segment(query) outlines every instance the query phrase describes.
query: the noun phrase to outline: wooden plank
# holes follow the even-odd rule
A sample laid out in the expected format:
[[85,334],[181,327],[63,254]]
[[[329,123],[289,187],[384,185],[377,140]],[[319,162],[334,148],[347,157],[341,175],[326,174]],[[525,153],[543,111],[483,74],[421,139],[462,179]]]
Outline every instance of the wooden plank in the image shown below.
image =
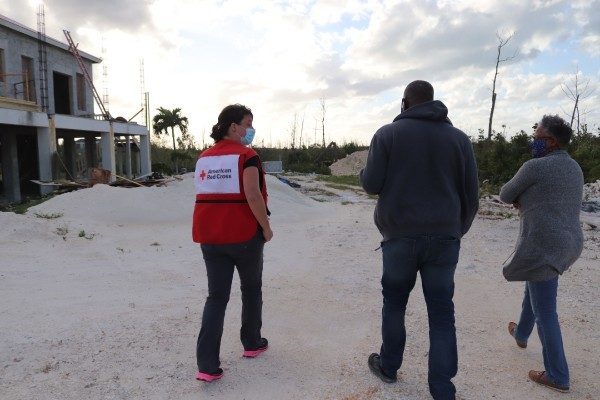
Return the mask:
[[44,182],[37,180],[29,180],[32,182],[37,184],[41,186],[61,186],[61,184],[60,183],[52,182]]

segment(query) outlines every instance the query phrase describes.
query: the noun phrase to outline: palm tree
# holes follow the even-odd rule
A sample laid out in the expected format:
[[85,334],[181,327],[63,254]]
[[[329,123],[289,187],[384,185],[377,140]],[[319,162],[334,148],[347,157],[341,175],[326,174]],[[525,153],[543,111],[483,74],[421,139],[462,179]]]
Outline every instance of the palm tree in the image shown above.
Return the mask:
[[[174,151],[177,151],[176,146],[174,128],[178,127],[182,134],[187,133],[188,125],[188,118],[180,115],[181,109],[177,108],[170,110],[160,107],[156,110],[160,112],[153,117],[153,126],[154,132],[158,135],[165,134],[169,135],[168,129],[171,128],[171,132]],[[175,165],[176,173],[178,173],[178,168],[176,160]]]

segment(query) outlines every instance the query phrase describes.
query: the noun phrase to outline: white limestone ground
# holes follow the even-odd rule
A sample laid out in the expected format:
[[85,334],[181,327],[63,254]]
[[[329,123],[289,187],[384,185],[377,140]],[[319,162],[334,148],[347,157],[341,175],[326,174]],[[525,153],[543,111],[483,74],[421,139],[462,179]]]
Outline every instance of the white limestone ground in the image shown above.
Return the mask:
[[[374,200],[350,190],[332,189],[301,176],[303,186],[318,186],[335,194],[315,201],[272,178],[268,180],[274,239],[265,248],[263,334],[270,340],[270,349],[257,360],[242,359],[239,339],[240,301],[239,283],[236,276],[226,317],[221,354],[225,377],[212,385],[195,381],[195,343],[207,288],[201,251],[191,240],[191,217],[194,194],[190,175],[166,188],[117,188],[102,186],[62,195],[31,209],[26,216],[0,212],[0,399],[14,399],[425,399],[429,398],[426,379],[428,342],[426,313],[419,283],[410,299],[406,320],[409,338],[398,384],[386,385],[369,374],[366,357],[380,347],[381,269],[380,237],[372,222]],[[597,230],[585,230],[586,242],[582,258],[560,279],[559,312],[572,378],[572,394],[558,394],[527,381],[527,370],[543,368],[540,342],[534,334],[526,351],[518,348],[505,331],[507,322],[518,317],[523,284],[504,282],[500,266],[511,252],[518,233],[518,219],[511,210],[487,202],[464,241],[456,276],[456,314],[459,345],[459,373],[455,380],[461,399],[600,399],[600,332],[600,274],[599,270],[600,236]]]

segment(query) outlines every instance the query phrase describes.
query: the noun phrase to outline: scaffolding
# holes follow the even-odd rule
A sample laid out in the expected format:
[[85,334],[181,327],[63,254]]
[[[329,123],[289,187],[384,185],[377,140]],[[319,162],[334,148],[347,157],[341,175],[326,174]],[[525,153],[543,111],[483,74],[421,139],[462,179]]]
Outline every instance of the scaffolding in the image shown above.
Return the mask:
[[48,92],[47,61],[47,39],[45,31],[45,12],[44,5],[40,4],[38,7],[37,17],[38,37],[38,62],[39,70],[40,92],[40,99],[42,112],[48,112]]
[[109,112],[105,107],[97,91],[78,50],[77,47],[72,38],[69,31],[63,29],[63,33],[64,33],[69,45],[69,49],[73,55],[79,66],[83,74],[86,81],[92,90],[93,95],[96,102],[99,108],[104,119],[109,121],[113,119]]

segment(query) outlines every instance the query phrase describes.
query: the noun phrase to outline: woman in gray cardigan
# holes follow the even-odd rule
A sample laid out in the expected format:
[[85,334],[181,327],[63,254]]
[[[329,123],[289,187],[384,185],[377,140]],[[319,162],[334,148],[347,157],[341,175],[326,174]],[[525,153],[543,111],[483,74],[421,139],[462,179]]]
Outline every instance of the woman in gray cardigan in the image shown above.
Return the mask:
[[503,268],[504,277],[510,281],[526,281],[521,314],[518,324],[510,321],[508,329],[519,347],[525,348],[535,322],[542,346],[545,371],[529,371],[529,377],[532,381],[563,392],[569,391],[569,375],[556,308],[558,277],[578,259],[583,247],[583,236],[579,218],[581,206],[583,185],[583,175],[580,167],[565,150],[572,136],[572,130],[561,117],[545,115],[538,124],[532,145],[533,159],[525,162],[513,178],[501,188],[500,197],[502,201],[513,204],[520,212],[520,232],[514,256]]

